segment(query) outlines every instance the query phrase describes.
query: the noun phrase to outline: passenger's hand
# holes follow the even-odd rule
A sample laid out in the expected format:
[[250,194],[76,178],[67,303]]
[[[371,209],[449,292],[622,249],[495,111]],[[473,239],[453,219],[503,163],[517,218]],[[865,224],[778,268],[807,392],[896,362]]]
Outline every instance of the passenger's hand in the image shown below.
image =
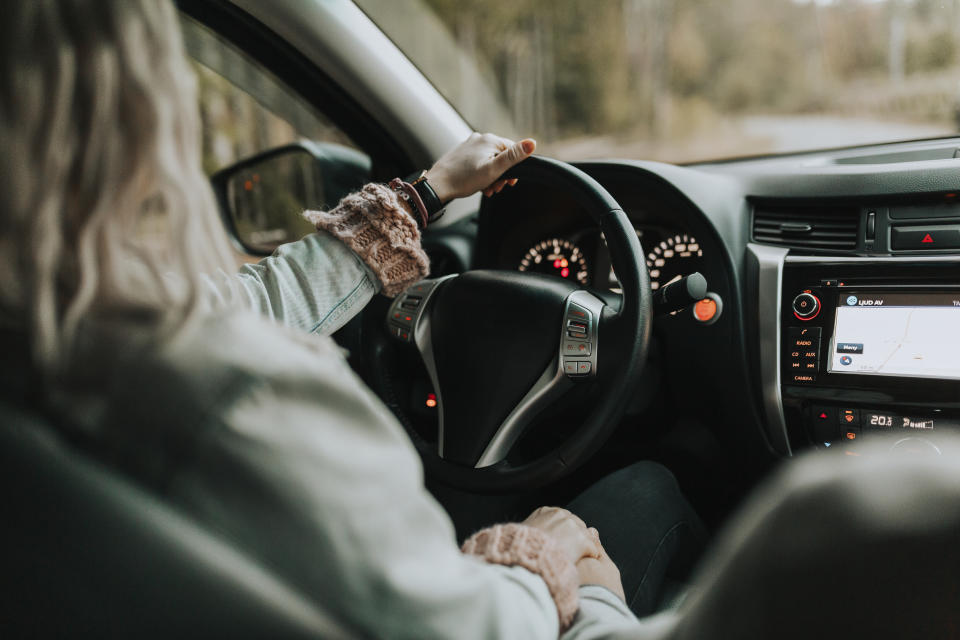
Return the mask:
[[[581,585],[600,585],[610,590],[622,600],[626,601],[620,573],[617,567],[600,545],[600,557],[585,557],[578,561],[576,565]],[[597,529],[591,529],[594,533]]]
[[483,191],[485,195],[489,196],[502,190],[507,184],[512,185],[516,184],[516,179],[507,180],[497,179],[507,170],[532,154],[536,147],[536,142],[529,138],[515,142],[489,133],[485,134],[473,133],[469,138],[442,156],[427,172],[427,179],[441,201],[446,202],[456,198],[469,196],[478,191]]
[[567,510],[557,507],[548,507],[544,506],[535,510],[522,524],[540,529],[552,537],[562,548],[572,563],[576,563],[583,558],[598,557],[602,551],[595,529],[589,530],[581,519]]

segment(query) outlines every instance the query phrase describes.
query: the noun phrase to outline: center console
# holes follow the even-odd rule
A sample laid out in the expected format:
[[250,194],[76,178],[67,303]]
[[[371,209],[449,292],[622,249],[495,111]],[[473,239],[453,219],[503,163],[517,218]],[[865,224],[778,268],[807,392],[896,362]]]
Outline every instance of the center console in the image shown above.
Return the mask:
[[786,445],[791,449],[812,445],[820,447],[845,447],[880,434],[896,436],[897,447],[936,449],[938,433],[960,430],[960,257],[831,258],[783,255],[778,267],[780,284],[775,364]]

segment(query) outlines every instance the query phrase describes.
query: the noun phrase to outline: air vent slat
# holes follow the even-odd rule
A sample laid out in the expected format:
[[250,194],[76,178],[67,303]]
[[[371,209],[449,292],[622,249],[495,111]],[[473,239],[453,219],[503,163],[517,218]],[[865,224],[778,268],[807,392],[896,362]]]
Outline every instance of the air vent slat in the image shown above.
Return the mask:
[[[825,224],[807,221],[808,224],[812,225],[814,230],[825,230],[856,231],[858,225],[854,224]],[[783,223],[777,223],[757,222],[755,228],[759,229],[780,230]]]
[[851,251],[856,250],[860,216],[858,207],[819,206],[806,204],[800,205],[758,205],[754,208],[753,231],[753,238],[756,242],[811,250],[821,249],[834,252]]

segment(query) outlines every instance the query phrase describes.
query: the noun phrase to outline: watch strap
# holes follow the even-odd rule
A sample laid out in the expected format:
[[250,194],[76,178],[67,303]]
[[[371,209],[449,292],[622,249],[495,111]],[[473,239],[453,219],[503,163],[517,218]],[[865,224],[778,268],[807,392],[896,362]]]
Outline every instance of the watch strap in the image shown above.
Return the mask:
[[445,203],[442,202],[426,178],[427,171],[423,170],[407,177],[403,181],[410,184],[418,193],[426,209],[428,223],[432,222],[440,218],[444,212]]

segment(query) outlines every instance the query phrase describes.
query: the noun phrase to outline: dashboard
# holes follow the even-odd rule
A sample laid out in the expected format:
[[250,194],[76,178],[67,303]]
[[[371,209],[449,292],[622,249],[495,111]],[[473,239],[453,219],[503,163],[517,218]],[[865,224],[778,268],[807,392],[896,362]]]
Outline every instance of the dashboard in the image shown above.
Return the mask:
[[[952,157],[960,139],[905,143],[683,167],[652,162],[613,161],[578,164],[608,189],[630,218],[643,247],[652,287],[657,288],[697,270],[725,309],[719,322],[706,326],[690,314],[656,321],[651,359],[663,379],[655,392],[704,422],[725,446],[748,458],[778,459],[812,447],[849,449],[881,432],[916,446],[937,448],[936,433],[960,429],[960,271],[960,163]],[[474,266],[546,273],[615,294],[618,284],[602,237],[569,197],[523,183],[483,205]]]

